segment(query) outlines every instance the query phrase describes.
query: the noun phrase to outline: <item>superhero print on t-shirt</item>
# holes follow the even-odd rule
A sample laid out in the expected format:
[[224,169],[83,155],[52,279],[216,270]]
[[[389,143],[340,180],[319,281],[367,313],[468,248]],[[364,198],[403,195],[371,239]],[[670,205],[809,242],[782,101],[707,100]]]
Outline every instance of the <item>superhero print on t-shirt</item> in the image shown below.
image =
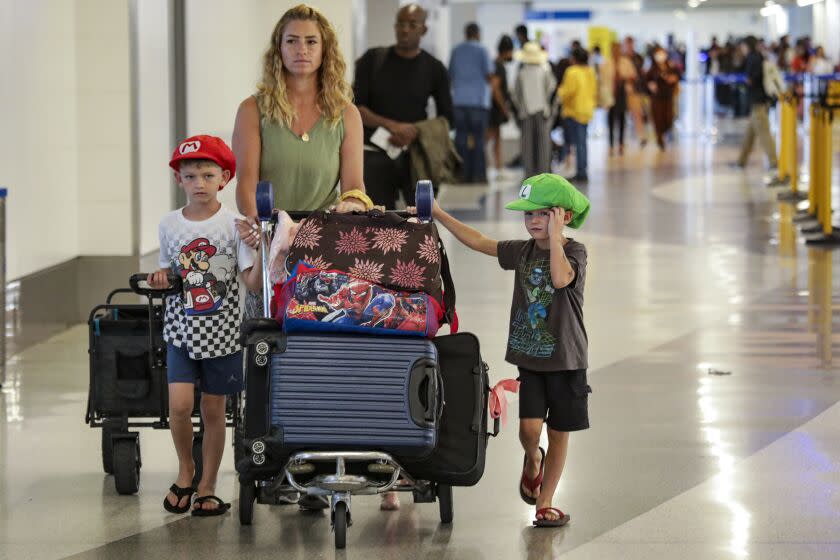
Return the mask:
[[173,262],[173,270],[181,276],[183,283],[183,289],[181,299],[185,313],[189,316],[209,315],[217,312],[222,308],[227,290],[225,277],[235,265],[235,260],[224,254],[217,254],[218,250],[207,238],[197,238],[186,245],[182,246],[177,256],[177,262]]
[[520,308],[516,310],[513,318],[511,333],[509,340],[509,348],[532,357],[545,358],[550,357],[554,352],[556,340],[547,327],[547,320],[548,310],[555,290],[550,279],[550,264],[548,260],[536,260],[523,263],[520,267],[520,287],[525,295],[526,308]]

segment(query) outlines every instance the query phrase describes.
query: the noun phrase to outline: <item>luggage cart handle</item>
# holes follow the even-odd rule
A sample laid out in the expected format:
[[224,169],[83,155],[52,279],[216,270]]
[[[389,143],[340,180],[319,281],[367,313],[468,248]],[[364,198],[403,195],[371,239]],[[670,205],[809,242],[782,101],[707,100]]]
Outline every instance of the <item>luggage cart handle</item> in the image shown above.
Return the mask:
[[[414,218],[418,217],[415,213],[411,213],[403,210],[388,210],[384,211],[378,210],[372,210],[363,212],[355,211],[351,214],[358,215],[371,215],[372,211],[374,215],[385,214],[392,214],[405,219]],[[304,211],[292,210],[286,212],[292,220],[298,221],[309,217],[316,211]],[[276,213],[272,219],[276,221]]]
[[[129,283],[132,291],[137,294],[151,298],[179,294],[182,290],[182,279],[177,274],[169,273],[167,277],[170,287],[162,289],[154,289],[148,286],[147,282],[148,274],[144,273],[137,273],[130,276]],[[141,283],[146,284],[147,287],[140,287]]]

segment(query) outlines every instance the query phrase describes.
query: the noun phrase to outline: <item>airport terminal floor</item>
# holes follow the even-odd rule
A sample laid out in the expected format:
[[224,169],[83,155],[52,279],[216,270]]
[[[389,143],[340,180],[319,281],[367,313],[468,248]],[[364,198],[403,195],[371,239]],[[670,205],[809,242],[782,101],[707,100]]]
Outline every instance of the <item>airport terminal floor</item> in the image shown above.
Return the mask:
[[[572,516],[564,529],[532,528],[534,509],[521,501],[516,488],[523,458],[517,435],[518,400],[512,395],[508,421],[498,439],[490,439],[485,474],[476,487],[454,488],[454,523],[441,526],[436,504],[415,504],[403,493],[400,511],[382,512],[377,497],[355,497],[346,550],[335,551],[328,514],[299,514],[298,507],[257,505],[253,526],[241,527],[236,514],[237,486],[230,447],[226,449],[217,494],[234,504],[229,515],[203,519],[165,513],[160,503],[178,467],[168,431],[142,430],[142,479],[137,496],[118,496],[100,461],[100,433],[83,424],[88,384],[87,327],[78,325],[12,356],[0,401],[0,555],[1,559],[212,558],[570,559],[797,559],[840,558],[840,368],[832,353],[840,347],[840,326],[833,313],[837,306],[839,253],[806,247],[791,221],[793,207],[776,202],[777,189],[765,188],[757,156],[745,171],[730,169],[738,145],[683,138],[666,153],[635,147],[609,161],[603,138],[591,141],[589,195],[593,209],[583,229],[568,234],[587,245],[589,259],[584,314],[589,337],[590,429],[571,435],[568,461],[553,504]],[[462,330],[477,334],[493,381],[517,375],[503,359],[513,278],[491,258],[466,250],[444,232],[453,268]],[[524,237],[519,215],[502,208],[516,193],[516,176],[484,186],[445,187],[441,204],[491,236],[501,239]]]

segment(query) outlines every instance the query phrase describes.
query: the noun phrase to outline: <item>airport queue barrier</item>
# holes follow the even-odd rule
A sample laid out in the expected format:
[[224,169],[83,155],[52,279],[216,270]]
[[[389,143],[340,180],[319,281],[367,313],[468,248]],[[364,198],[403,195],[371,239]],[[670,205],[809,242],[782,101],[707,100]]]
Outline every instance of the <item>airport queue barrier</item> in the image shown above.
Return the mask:
[[777,198],[781,201],[800,201],[806,199],[807,195],[799,190],[799,163],[798,120],[797,115],[799,103],[799,98],[792,86],[779,100],[779,115],[780,136],[778,160],[778,179],[790,185],[790,190],[779,193]]
[[[833,144],[833,127],[836,115],[840,115],[840,73],[817,76],[817,88],[809,108],[809,183],[807,208],[803,209],[793,220],[798,223],[807,245],[831,248],[840,246],[840,230],[834,227],[832,221],[832,171],[834,151]],[[794,151],[793,156],[793,165],[799,165]]]

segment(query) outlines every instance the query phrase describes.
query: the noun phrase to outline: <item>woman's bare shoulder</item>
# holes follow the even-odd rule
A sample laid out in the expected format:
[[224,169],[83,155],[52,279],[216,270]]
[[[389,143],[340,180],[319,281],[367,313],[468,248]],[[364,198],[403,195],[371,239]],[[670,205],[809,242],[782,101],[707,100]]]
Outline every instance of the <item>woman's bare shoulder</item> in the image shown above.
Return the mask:
[[361,120],[361,116],[358,107],[352,103],[348,103],[343,112],[343,118],[346,125],[349,120]]
[[256,96],[250,95],[241,102],[239,106],[239,112],[245,112],[251,114],[259,114],[259,108],[257,103]]

